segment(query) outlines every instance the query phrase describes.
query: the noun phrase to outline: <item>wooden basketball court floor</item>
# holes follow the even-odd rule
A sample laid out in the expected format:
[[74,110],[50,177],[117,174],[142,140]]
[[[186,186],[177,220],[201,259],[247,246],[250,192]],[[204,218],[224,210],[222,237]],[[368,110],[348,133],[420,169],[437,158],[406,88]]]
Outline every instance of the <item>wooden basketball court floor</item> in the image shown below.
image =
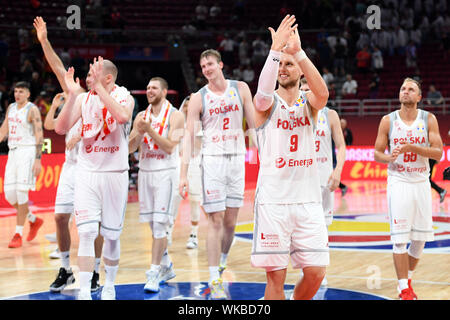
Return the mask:
[[[329,229],[330,265],[327,269],[328,287],[337,288],[369,293],[393,299],[397,298],[397,284],[389,238],[389,228],[387,214],[385,182],[367,181],[343,181],[350,187],[348,192],[343,198],[340,191],[335,191],[335,219]],[[55,232],[53,206],[31,207],[45,222],[36,239],[31,242],[25,242],[21,248],[11,250],[7,247],[15,228],[15,216],[4,214],[12,211],[0,207],[0,251],[0,299],[37,292],[46,291],[55,278],[60,266],[59,259],[50,259],[49,254],[57,245],[45,239],[45,235]],[[440,204],[437,193],[433,190],[433,210],[436,239],[434,247],[426,247],[413,278],[413,286],[420,299],[433,300],[450,300],[450,197]],[[145,283],[145,272],[150,265],[151,231],[149,225],[138,223],[138,206],[136,194],[130,192],[125,225],[121,239],[121,255],[120,266],[117,276],[117,284],[138,283]],[[184,282],[208,281],[209,275],[205,252],[206,218],[202,214],[199,230],[199,249],[190,250],[185,248],[190,229],[189,203],[185,200],[181,203],[173,234],[173,242],[169,250],[177,276],[171,281]],[[253,197],[255,187],[249,187],[245,194],[245,203],[240,211],[235,242],[231,249],[228,260],[228,267],[223,275],[224,281],[235,282],[265,282],[265,274],[262,269],[256,269],[250,266]],[[78,244],[77,228],[72,223],[71,228],[72,241],[71,264],[77,281],[66,289],[75,289],[79,287],[76,259]],[[299,277],[299,272],[289,267],[286,283],[295,284]],[[450,190],[450,182],[439,182],[445,189]],[[102,261],[100,281],[103,285],[104,273]],[[28,232],[28,221],[24,229],[24,239]]]

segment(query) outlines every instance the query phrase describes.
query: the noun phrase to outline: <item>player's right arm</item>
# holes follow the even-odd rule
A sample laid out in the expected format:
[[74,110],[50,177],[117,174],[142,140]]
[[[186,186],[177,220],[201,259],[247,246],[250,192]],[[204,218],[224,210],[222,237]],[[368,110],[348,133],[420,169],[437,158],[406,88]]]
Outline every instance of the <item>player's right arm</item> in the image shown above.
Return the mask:
[[385,154],[385,151],[388,145],[389,138],[390,122],[389,116],[385,115],[382,119],[380,123],[376,140],[375,145],[374,157],[376,162],[387,163],[394,162],[399,154],[393,150],[391,154]]
[[139,147],[143,137],[144,133],[139,130],[137,125],[138,119],[142,116],[143,112],[142,111],[137,114],[137,115],[133,122],[133,126],[129,136],[129,152],[130,154],[135,152]]
[[44,123],[44,128],[47,130],[54,130],[56,121],[55,116],[54,118],[57,109],[64,101],[65,100],[64,93],[60,93],[56,94],[52,101],[52,104],[45,118]]
[[274,94],[276,88],[279,66],[281,55],[281,51],[289,40],[291,32],[298,26],[293,26],[295,22],[295,16],[291,16],[287,15],[282,21],[276,31],[270,27],[268,28],[271,33],[272,41],[271,49],[259,77],[256,96],[255,94],[253,101],[256,113],[256,127],[260,126],[267,116],[274,102],[273,94]]
[[82,100],[84,97],[84,95],[78,94],[79,84],[78,77],[76,83],[73,77],[74,75],[74,69],[71,67],[66,73],[64,78],[68,91],[67,99],[59,115],[56,120],[55,129],[55,133],[62,135],[67,133],[75,124],[81,117],[81,110]]
[[9,105],[5,114],[5,118],[0,128],[0,142],[1,142],[7,137],[9,132],[8,115],[10,106]]
[[200,120],[200,116],[202,108],[202,99],[201,94],[198,92],[191,96],[189,103],[189,107],[187,113],[186,123],[186,127],[183,139],[183,154],[180,171],[179,194],[184,198],[189,189],[187,175],[189,163],[194,146],[195,132],[194,128],[196,123]]
[[46,59],[50,66],[52,70],[55,74],[64,92],[68,92],[64,81],[64,77],[66,70],[62,62],[52,47],[48,39],[47,34],[47,30],[46,23],[41,16],[37,16],[34,20],[33,25],[35,28],[37,37],[40,43],[44,53]]

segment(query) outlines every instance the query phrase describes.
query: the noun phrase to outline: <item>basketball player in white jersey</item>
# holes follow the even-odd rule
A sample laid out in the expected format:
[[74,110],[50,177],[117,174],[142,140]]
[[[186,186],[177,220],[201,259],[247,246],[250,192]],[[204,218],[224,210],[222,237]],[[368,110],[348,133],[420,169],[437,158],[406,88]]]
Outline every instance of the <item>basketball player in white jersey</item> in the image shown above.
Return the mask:
[[5,170],[4,185],[5,199],[17,210],[16,221],[16,229],[13,237],[8,246],[10,248],[17,248],[22,246],[22,235],[25,221],[28,217],[30,228],[26,241],[32,241],[35,237],[39,229],[43,224],[43,220],[30,212],[28,201],[28,194],[29,190],[35,190],[36,177],[38,176],[41,170],[41,161],[43,137],[43,133],[41,115],[38,108],[34,104],[29,101],[30,93],[29,84],[26,82],[19,82],[15,84],[14,93],[15,102],[9,105],[7,109],[5,118],[0,128],[0,141],[3,141],[7,136],[9,150],[8,155],[8,159]]
[[184,115],[179,111],[166,99],[168,87],[167,81],[159,77],[153,77],[147,85],[147,98],[149,105],[146,110],[138,113],[134,121],[129,141],[129,152],[133,154],[139,147],[139,161],[138,188],[140,207],[140,222],[149,223],[153,234],[151,265],[150,270],[146,271],[147,281],[144,290],[150,292],[159,292],[159,284],[176,277],[167,250],[167,231],[174,217],[173,204],[178,184],[178,174],[177,167],[180,161],[178,150],[178,145],[184,132]]
[[[315,127],[315,149],[317,156],[317,161],[320,178],[320,182],[322,198],[322,205],[326,224],[328,228],[333,221],[334,203],[334,190],[339,186],[341,178],[341,174],[344,166],[346,149],[345,140],[343,135],[339,117],[336,111],[326,107],[320,110],[312,109]],[[306,78],[301,78],[301,91],[309,91],[309,87]],[[336,162],[336,166],[333,170],[333,144],[333,140],[337,149]],[[321,285],[326,287],[327,281],[325,276]]]
[[[302,268],[304,276],[295,286],[291,299],[311,299],[319,288],[329,262],[328,238],[321,200],[320,179],[316,159],[313,114],[313,109],[319,110],[324,107],[328,99],[327,87],[320,74],[302,49],[294,16],[287,15],[276,31],[269,27],[272,37],[272,46],[258,81],[258,89],[254,98],[257,138],[260,166],[255,197],[255,221],[251,259],[252,266],[265,269],[267,278],[265,300],[286,299],[283,290],[289,259],[295,269]],[[300,90],[300,78],[304,74],[311,90],[306,92]],[[275,90],[278,79],[279,88]]]
[[188,110],[186,129],[183,150],[183,158],[180,176],[180,194],[184,196],[189,190],[187,174],[195,135],[194,130],[196,122],[200,121],[203,129],[202,160],[201,164],[202,172],[202,207],[208,215],[207,254],[210,276],[209,283],[212,299],[222,299],[226,298],[221,278],[221,274],[226,266],[226,261],[234,236],[234,232],[239,209],[243,205],[245,181],[245,155],[246,151],[243,124],[244,114],[250,128],[253,128],[253,107],[250,90],[245,82],[224,79],[223,70],[223,63],[219,52],[209,49],[202,53],[199,60],[202,71],[208,83],[191,97]]
[[70,67],[65,76],[65,81],[68,91],[67,100],[56,121],[55,130],[58,134],[66,134],[75,124],[81,118],[82,123],[80,147],[77,160],[77,172],[75,180],[74,199],[74,205],[75,217],[79,235],[78,266],[79,266],[80,288],[78,299],[83,300],[92,300],[90,290],[95,261],[95,254],[94,243],[98,235],[100,224],[100,232],[104,239],[103,256],[106,276],[101,296],[102,301],[115,299],[115,290],[114,285],[120,257],[120,235],[122,231],[128,195],[128,138],[134,104],[134,100],[127,89],[116,84],[117,68],[112,62],[99,57],[90,66],[86,82],[91,91],[77,95],[78,85],[73,79],[74,69]]
[[[193,152],[189,165],[187,175],[189,183],[189,189],[188,198],[190,206],[191,228],[190,234],[186,246],[189,249],[194,249],[198,247],[198,225],[200,220],[202,192],[200,162],[201,164],[201,149],[203,132],[201,128],[201,123],[197,122],[197,128],[194,128],[195,136]],[[180,108],[186,119],[188,114],[189,103],[191,95],[186,97]],[[182,160],[182,148],[180,148],[180,157]],[[180,146],[182,146],[181,142]]]
[[[65,161],[58,182],[58,187],[55,202],[55,214],[56,236],[58,245],[57,254],[61,260],[61,267],[55,280],[50,286],[50,291],[55,292],[60,292],[68,285],[75,281],[70,265],[70,254],[71,240],[69,228],[70,219],[73,212],[74,191],[75,177],[75,169],[79,147],[81,127],[79,120],[66,136],[66,144]],[[47,36],[46,22],[39,16],[34,19],[33,25],[36,31],[36,35],[42,47],[46,60],[57,78],[60,85],[64,92],[55,96],[50,109],[46,116],[44,123],[44,128],[48,130],[54,130],[56,121],[55,116],[56,111],[64,102],[68,93],[64,78],[66,70],[61,60],[54,50]],[[100,234],[95,241],[95,266],[91,286],[91,291],[95,291],[99,289],[99,271],[102,247],[103,245],[103,239]],[[77,95],[86,91],[80,86],[76,92]]]
[[[440,136],[437,119],[433,114],[417,108],[422,96],[420,85],[415,79],[405,78],[399,92],[400,109],[393,112],[383,117],[380,123],[375,144],[375,161],[388,164],[387,194],[391,239],[393,243],[393,258],[398,280],[399,297],[403,300],[415,300],[418,296],[414,293],[411,283],[412,276],[422,253],[426,242],[434,240],[434,236],[432,216],[432,203],[431,186],[429,180],[429,158],[440,161],[443,150],[443,144]],[[384,153],[387,147],[390,153]],[[406,245],[411,242],[408,250]]]

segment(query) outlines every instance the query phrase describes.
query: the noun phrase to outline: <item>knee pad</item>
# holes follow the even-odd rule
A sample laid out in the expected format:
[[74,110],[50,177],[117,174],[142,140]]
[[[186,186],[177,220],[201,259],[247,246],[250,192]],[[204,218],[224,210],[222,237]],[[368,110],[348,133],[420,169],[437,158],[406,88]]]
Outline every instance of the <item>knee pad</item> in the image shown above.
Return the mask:
[[110,260],[115,261],[120,259],[120,240],[112,240],[104,238],[103,254],[104,258],[106,258]]
[[416,259],[419,259],[423,251],[425,245],[425,241],[420,241],[412,240],[408,252],[409,255]]
[[6,191],[5,189],[4,194],[5,192],[5,198],[10,205],[14,206],[18,202],[17,199],[17,194],[16,190],[10,190]]
[[153,236],[155,239],[159,239],[164,238],[167,236],[168,225],[165,223],[156,222],[152,222],[151,221],[150,226],[152,230]]
[[28,197],[28,191],[17,190],[17,201],[19,205],[21,205],[27,203],[29,198]]
[[407,253],[407,244],[405,243],[402,243],[398,244],[393,244],[393,253],[398,254],[402,254]]
[[95,232],[83,232],[79,233],[79,243],[78,256],[91,257],[95,257],[95,239],[97,238],[98,232],[99,231]]
[[200,203],[197,201],[190,201],[190,207],[191,221],[196,222],[198,222],[200,219]]

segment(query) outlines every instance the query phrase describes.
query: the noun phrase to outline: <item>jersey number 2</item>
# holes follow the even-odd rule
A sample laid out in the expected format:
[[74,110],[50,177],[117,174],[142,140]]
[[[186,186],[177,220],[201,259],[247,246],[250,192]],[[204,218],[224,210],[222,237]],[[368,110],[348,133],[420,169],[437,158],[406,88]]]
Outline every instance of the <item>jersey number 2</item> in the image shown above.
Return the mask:
[[224,118],[223,126],[223,130],[228,130],[229,128],[229,126],[230,118]]

